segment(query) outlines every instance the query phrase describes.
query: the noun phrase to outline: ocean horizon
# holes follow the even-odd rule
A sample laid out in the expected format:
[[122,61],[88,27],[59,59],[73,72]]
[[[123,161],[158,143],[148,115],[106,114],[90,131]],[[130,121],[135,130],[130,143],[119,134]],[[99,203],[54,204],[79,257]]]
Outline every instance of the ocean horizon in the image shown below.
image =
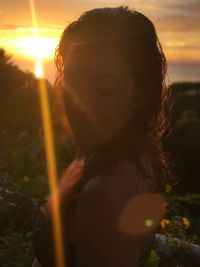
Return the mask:
[[[200,82],[200,62],[198,63],[172,63],[168,62],[167,76],[166,79],[167,84],[170,84],[176,82]],[[54,83],[56,71],[56,68],[54,63],[52,59],[51,61],[45,61],[43,62],[44,74],[45,78],[49,80],[50,83]],[[17,65],[23,70],[25,71],[34,72],[34,63],[35,62],[16,58],[13,57],[12,62]]]

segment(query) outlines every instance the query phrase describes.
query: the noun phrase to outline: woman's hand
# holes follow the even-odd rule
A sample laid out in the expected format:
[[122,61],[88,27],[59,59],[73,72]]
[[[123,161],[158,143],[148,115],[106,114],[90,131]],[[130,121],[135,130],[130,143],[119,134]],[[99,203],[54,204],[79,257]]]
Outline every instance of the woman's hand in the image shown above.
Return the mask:
[[59,182],[59,186],[58,187],[61,199],[67,194],[80,178],[83,170],[84,164],[84,159],[80,160],[74,160],[65,170]]
[[84,164],[84,159],[80,159],[82,160],[74,160],[65,170],[60,180],[59,179],[58,187],[55,193],[51,194],[47,199],[47,201],[44,206],[41,207],[41,211],[45,214],[45,217],[48,217],[51,213],[52,207],[52,203],[53,199],[58,197],[59,204],[61,204],[64,198],[71,189],[77,182],[80,178],[83,170]]
[[41,267],[41,266],[38,262],[36,258],[35,258],[33,262],[32,267]]

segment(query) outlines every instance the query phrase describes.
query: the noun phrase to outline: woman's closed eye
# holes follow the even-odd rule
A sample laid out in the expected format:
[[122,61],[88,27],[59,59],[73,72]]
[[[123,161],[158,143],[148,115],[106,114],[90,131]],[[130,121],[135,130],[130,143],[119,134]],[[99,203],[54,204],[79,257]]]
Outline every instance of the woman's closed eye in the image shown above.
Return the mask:
[[73,79],[69,79],[68,82],[71,88],[77,92],[84,92],[82,91],[89,93],[96,94],[96,93],[102,96],[113,96],[119,88],[119,83],[111,81],[107,81],[109,82],[102,80],[103,81],[99,81],[99,79],[87,79],[79,76]]

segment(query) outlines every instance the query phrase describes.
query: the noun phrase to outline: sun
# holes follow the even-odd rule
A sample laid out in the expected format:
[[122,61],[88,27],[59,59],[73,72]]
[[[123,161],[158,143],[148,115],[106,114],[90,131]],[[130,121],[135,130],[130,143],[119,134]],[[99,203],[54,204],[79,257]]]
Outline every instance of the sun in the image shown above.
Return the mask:
[[0,28],[1,47],[5,49],[9,53],[15,56],[16,58],[28,61],[35,61],[35,59],[40,58],[44,61],[52,61],[55,53],[55,50],[59,42],[60,36],[63,30],[62,26],[58,26],[54,27],[52,26],[50,27],[19,27],[15,29],[10,30],[5,34]]
[[55,38],[38,36],[39,37],[22,37],[16,40],[16,46],[18,47],[18,51],[26,57],[33,59],[48,59],[53,57],[55,52],[56,46],[58,42],[59,41]]

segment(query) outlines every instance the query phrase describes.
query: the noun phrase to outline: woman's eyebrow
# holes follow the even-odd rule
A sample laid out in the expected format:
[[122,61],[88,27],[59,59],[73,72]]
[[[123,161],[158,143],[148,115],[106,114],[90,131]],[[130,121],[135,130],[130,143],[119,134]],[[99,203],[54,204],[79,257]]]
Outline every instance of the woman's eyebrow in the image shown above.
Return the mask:
[[104,74],[100,73],[94,76],[99,79],[113,79],[117,77],[117,76],[111,73],[102,73]]
[[65,75],[75,74],[83,76],[85,75],[89,78],[100,79],[114,79],[118,77],[120,76],[112,73],[106,73],[101,71],[99,68],[99,71],[96,67],[94,72],[94,68],[81,66],[79,65],[80,66],[67,67],[64,71]]
[[98,79],[102,79],[102,80],[104,79],[108,81],[112,81],[114,80],[118,81],[122,80],[127,77],[130,77],[126,74],[128,73],[119,73],[121,74],[115,73],[117,74],[111,73],[106,73],[104,74],[97,74],[95,77]]

